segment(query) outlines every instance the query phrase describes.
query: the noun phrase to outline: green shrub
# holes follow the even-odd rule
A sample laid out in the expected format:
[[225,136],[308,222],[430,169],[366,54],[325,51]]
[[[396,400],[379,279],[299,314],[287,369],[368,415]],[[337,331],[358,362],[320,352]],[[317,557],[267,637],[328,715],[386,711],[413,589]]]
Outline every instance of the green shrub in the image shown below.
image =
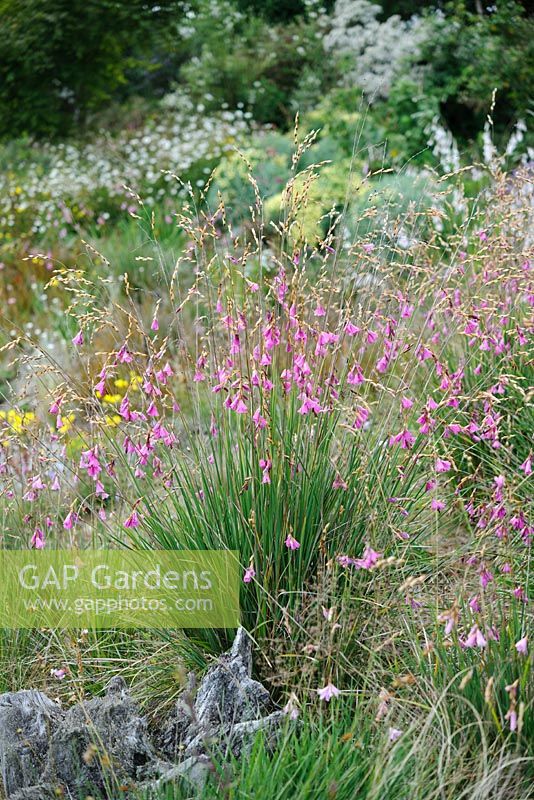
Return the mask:
[[107,0],[83,2],[79,0],[0,0],[0,136],[13,137],[25,132],[41,136],[62,135],[89,111],[99,107],[111,98],[116,90],[125,83],[127,70],[137,62],[158,33],[168,25],[169,19],[178,16],[181,3],[176,0],[166,0],[153,7],[140,0]]
[[232,4],[222,5],[218,13],[219,24],[214,27],[210,8],[199,15],[190,44],[199,54],[190,59],[181,69],[180,78],[193,99],[209,108],[218,108],[226,104],[229,108],[246,107],[258,122],[275,124],[287,128],[292,124],[295,111],[294,94],[298,95],[302,76],[305,72],[314,74],[313,91],[307,99],[308,104],[319,98],[323,90],[331,81],[331,69],[324,57],[321,42],[317,40],[317,24],[300,20],[284,25],[270,26],[260,17],[245,18],[234,11]]
[[464,140],[474,139],[482,128],[492,102],[492,92],[497,89],[495,109],[492,116],[498,133],[506,133],[511,125],[531,112],[534,95],[534,75],[532,69],[534,54],[534,20],[516,0],[506,0],[494,5],[485,14],[474,13],[463,0],[456,0],[447,5],[445,16],[433,16],[434,34],[423,53],[423,60],[426,64],[422,86],[425,97],[438,102],[442,114],[453,133]]

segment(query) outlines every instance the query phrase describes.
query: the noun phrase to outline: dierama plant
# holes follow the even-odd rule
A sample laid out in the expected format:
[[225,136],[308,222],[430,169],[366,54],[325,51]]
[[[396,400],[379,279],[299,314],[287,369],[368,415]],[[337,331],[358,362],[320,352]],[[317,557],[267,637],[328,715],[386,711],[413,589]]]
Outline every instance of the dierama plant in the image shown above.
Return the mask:
[[[119,299],[110,295],[105,278],[93,284],[80,270],[56,269],[53,284],[71,297],[74,369],[49,362],[41,374],[48,389],[48,434],[6,430],[1,468],[9,531],[18,508],[21,522],[12,539],[37,547],[96,542],[130,547],[225,548],[237,551],[242,572],[242,620],[264,643],[310,636],[303,608],[325,570],[353,601],[349,612],[352,638],[359,618],[370,613],[357,597],[376,596],[378,629],[389,598],[402,592],[408,608],[421,609],[420,627],[430,611],[447,652],[478,654],[482,660],[500,639],[494,623],[514,608],[515,666],[527,658],[531,525],[527,486],[532,472],[532,427],[522,422],[527,441],[514,435],[515,416],[503,413],[510,392],[528,402],[526,381],[515,377],[531,359],[533,289],[520,181],[494,172],[492,190],[477,201],[455,232],[443,239],[438,222],[447,213],[447,201],[438,194],[424,242],[417,237],[422,225],[417,208],[362,239],[345,240],[347,208],[319,220],[314,242],[303,231],[301,215],[316,174],[312,167],[297,175],[301,148],[296,154],[279,219],[266,226],[257,186],[250,227],[234,233],[223,200],[214,211],[191,199],[176,218],[189,243],[145,320],[127,275]],[[316,650],[316,699],[341,702],[340,689],[355,687],[354,675],[341,648],[329,645],[327,660]],[[507,677],[510,729],[525,687]],[[342,616],[328,610],[324,620],[335,632],[346,624]],[[424,593],[424,578],[433,575],[432,589]],[[205,635],[213,648],[222,646],[215,635]],[[452,565],[461,564],[461,580],[455,580]]]

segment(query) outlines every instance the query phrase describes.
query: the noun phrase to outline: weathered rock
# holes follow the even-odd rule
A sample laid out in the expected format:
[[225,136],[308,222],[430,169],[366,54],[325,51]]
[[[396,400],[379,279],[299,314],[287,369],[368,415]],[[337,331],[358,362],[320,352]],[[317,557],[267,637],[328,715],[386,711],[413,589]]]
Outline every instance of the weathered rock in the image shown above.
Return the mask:
[[198,787],[203,786],[216,758],[242,755],[248,751],[258,732],[264,731],[269,746],[274,746],[285,715],[273,707],[269,694],[262,684],[252,679],[252,642],[244,629],[240,629],[229,652],[222,655],[204,677],[196,690],[194,675],[189,675],[189,683],[179,699],[157,742],[161,754],[171,760],[162,760],[150,740],[145,719],[141,716],[122,679],[114,678],[110,683],[105,696],[77,704],[65,712],[45,695],[34,690],[0,695],[0,765],[6,796],[11,800],[46,800],[57,796],[57,787],[69,798],[90,796],[114,798],[119,784],[122,797],[128,797],[128,788],[137,784],[154,797],[164,784],[180,780]]
[[197,789],[202,789],[206,783],[207,777],[212,768],[212,764],[207,756],[201,756],[197,757],[193,756],[184,760],[177,765],[166,765],[163,769],[160,765],[160,776],[155,780],[149,781],[142,784],[139,788],[144,790],[147,798],[156,797],[161,797],[161,790],[168,784],[183,781]]
[[228,732],[228,747],[231,751],[234,757],[239,758],[249,753],[257,734],[261,731],[265,738],[266,747],[270,750],[274,750],[278,740],[281,728],[287,718],[283,711],[276,711],[267,716],[256,720],[246,721],[237,724]]
[[195,677],[194,673],[189,673],[187,686],[177,700],[173,711],[164,724],[160,733],[156,735],[156,747],[167,757],[174,761],[179,760],[183,755],[186,740],[194,718],[194,707]]
[[21,789],[13,794],[9,795],[9,800],[58,800],[58,794],[53,786],[49,784],[40,783],[38,785]]
[[202,726],[207,729],[214,727],[230,725],[237,722],[256,719],[272,706],[269,694],[263,685],[251,678],[252,666],[252,652],[251,641],[245,630],[240,627],[230,652],[220,657],[217,664],[208,671],[200,684],[195,701],[195,713]]
[[174,759],[181,753],[186,757],[203,755],[213,744],[226,742],[230,732],[237,724],[257,720],[274,707],[268,692],[262,684],[252,679],[252,647],[250,638],[244,629],[240,627],[230,651],[222,655],[214,666],[209,669],[200,684],[196,693],[189,687],[179,699],[173,714],[165,725],[161,746],[166,756]]
[[148,736],[146,722],[139,714],[138,708],[130,696],[122,679],[114,678],[110,683],[105,696],[77,704],[68,710],[60,727],[51,737],[44,779],[49,782],[67,787],[72,792],[99,792],[118,783],[127,784],[138,779],[144,767],[154,758],[154,752]]
[[61,708],[44,694],[35,690],[25,690],[0,695],[0,771],[5,791],[8,797],[18,790],[38,783],[44,773],[50,739],[63,717]]

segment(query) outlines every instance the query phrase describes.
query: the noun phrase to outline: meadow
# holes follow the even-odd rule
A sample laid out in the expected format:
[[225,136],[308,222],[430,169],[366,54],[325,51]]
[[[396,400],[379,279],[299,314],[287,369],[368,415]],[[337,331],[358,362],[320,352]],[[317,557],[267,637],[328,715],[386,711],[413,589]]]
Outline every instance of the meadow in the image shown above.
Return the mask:
[[[79,122],[58,103],[56,119],[47,103],[37,132],[25,118],[0,144],[0,533],[3,549],[231,549],[239,557],[241,622],[254,639],[254,672],[288,717],[274,752],[261,736],[240,760],[213,754],[211,776],[202,790],[178,783],[161,789],[161,798],[338,798],[435,800],[528,800],[534,784],[534,683],[532,669],[532,483],[534,444],[532,144],[525,95],[532,86],[532,18],[519,3],[497,3],[497,9],[385,3],[381,9],[361,0],[339,0],[334,6],[270,4],[200,3],[175,11],[182,37],[178,56],[164,38],[151,45],[161,72],[143,62],[124,67],[132,94],[109,93]],[[201,674],[232,642],[234,630],[43,630],[0,630],[0,692],[39,688],[67,706],[100,693],[112,677],[123,676],[153,729],[180,694],[192,669]],[[452,40],[460,42],[445,81],[438,42],[450,56]],[[508,72],[521,64],[524,85],[515,89]],[[468,44],[480,57],[478,74],[469,68]],[[490,44],[510,57],[490,63]]]

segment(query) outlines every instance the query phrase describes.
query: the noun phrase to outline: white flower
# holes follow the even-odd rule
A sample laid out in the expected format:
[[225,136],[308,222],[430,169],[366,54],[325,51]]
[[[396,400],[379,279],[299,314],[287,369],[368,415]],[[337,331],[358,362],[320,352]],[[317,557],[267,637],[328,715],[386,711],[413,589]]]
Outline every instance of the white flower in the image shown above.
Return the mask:
[[409,21],[402,20],[398,15],[394,15],[382,22],[377,19],[382,10],[379,5],[363,0],[337,0],[331,20],[330,30],[324,38],[324,45],[326,50],[336,55],[346,55],[352,58],[354,66],[347,76],[347,82],[360,86],[368,97],[387,98],[394,79],[400,74],[408,60],[415,62],[421,45],[429,37],[429,28],[425,20],[413,16]]

